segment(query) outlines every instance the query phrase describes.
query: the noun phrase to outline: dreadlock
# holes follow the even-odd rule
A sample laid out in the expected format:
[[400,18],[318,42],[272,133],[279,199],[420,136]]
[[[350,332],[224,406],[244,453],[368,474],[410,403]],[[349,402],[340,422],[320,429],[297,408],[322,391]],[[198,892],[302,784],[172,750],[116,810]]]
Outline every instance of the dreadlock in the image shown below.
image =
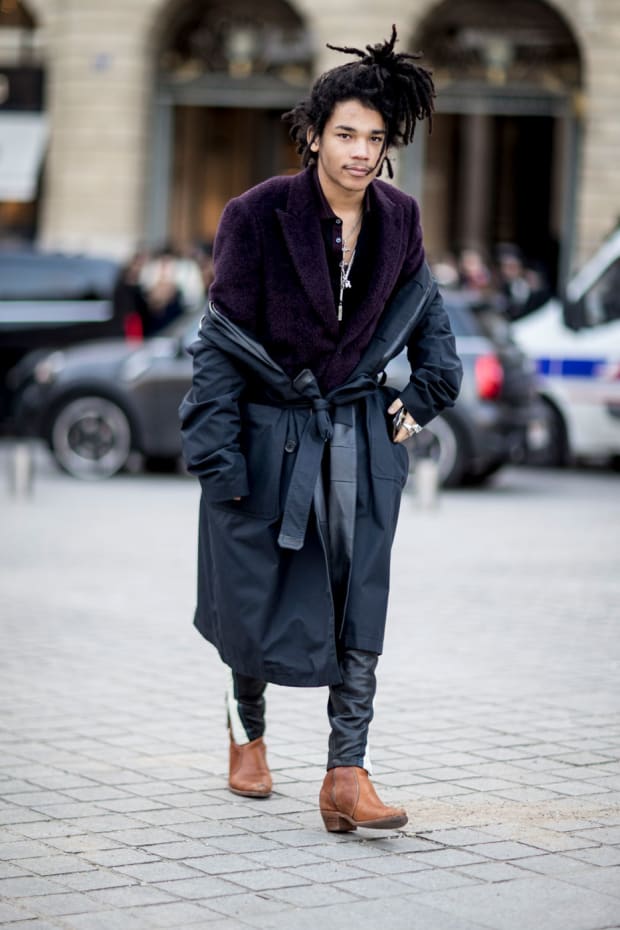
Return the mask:
[[[291,124],[290,135],[305,167],[317,159],[310,147],[311,143],[320,136],[336,105],[345,100],[356,99],[366,106],[378,111],[386,122],[385,152],[389,147],[406,145],[413,140],[417,120],[428,119],[431,132],[435,92],[430,71],[415,64],[421,53],[394,53],[397,37],[396,26],[392,25],[391,39],[363,49],[326,45],[332,50],[357,56],[356,60],[327,71],[316,80],[308,97],[284,115],[283,119]],[[390,178],[393,174],[390,162],[386,159]]]

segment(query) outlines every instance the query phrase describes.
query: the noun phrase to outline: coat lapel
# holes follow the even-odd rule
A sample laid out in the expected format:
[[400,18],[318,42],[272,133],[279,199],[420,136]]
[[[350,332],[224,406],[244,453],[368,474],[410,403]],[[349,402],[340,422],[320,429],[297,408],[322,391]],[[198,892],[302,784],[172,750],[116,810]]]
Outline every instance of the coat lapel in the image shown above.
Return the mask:
[[403,258],[403,250],[406,246],[408,237],[403,234],[404,218],[403,207],[386,197],[379,185],[373,182],[371,186],[371,196],[375,199],[372,205],[376,218],[376,252],[372,259],[373,271],[368,290],[350,320],[343,337],[342,344],[347,345],[355,342],[371,323],[376,323],[397,282]]
[[[337,335],[339,328],[326,255],[322,240],[322,233],[311,173],[307,169],[294,177],[290,188],[286,210],[278,210],[277,214],[291,258],[308,300],[330,331]],[[373,183],[371,187],[372,205],[376,218],[376,253],[373,257],[373,272],[369,288],[342,336],[341,343],[345,345],[355,342],[371,323],[377,320],[397,282],[407,238],[403,233],[404,219],[403,207],[389,199],[378,184]]]
[[306,170],[295,176],[292,181],[287,204],[287,210],[277,210],[278,217],[293,264],[310,303],[330,330],[337,332],[338,327],[335,307],[328,266],[322,239],[322,234],[315,193],[310,171]]

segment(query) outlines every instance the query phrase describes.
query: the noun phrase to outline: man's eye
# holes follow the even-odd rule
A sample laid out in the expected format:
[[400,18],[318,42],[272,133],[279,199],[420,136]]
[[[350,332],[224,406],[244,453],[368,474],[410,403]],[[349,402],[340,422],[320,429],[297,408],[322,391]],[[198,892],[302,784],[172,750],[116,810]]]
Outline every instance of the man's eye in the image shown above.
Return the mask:
[[348,133],[339,133],[338,136],[339,138],[346,139],[351,138],[350,134]]

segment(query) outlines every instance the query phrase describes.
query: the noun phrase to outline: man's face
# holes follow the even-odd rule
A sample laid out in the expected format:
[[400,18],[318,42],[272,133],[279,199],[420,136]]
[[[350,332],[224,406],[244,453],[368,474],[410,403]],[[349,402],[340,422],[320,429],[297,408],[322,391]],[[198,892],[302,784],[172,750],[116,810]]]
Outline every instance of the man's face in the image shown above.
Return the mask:
[[353,99],[337,103],[320,136],[311,143],[311,150],[317,154],[318,176],[326,197],[340,197],[344,194],[362,194],[379,171],[385,155],[386,128],[384,120],[379,112],[362,104],[359,100]]

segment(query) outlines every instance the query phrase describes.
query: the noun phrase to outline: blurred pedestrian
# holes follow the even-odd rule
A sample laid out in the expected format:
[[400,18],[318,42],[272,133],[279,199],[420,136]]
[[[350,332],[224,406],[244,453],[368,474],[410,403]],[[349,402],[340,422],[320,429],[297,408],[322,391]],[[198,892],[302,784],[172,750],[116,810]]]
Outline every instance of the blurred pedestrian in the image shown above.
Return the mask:
[[459,287],[459,272],[457,260],[452,254],[448,253],[441,257],[438,261],[431,263],[432,272],[439,286],[452,289]]
[[497,292],[499,306],[510,320],[519,319],[541,306],[550,296],[550,289],[543,268],[532,265],[527,266],[521,248],[511,243],[504,243],[497,246]]
[[459,283],[461,288],[483,294],[488,293],[491,283],[491,272],[480,250],[475,248],[464,248],[459,255]]
[[[318,800],[327,831],[400,827],[408,821],[404,810],[382,804],[369,779],[368,728],[373,715],[376,666],[383,644],[389,581],[390,552],[409,461],[403,442],[456,400],[462,374],[449,321],[424,257],[418,207],[412,198],[378,179],[392,147],[412,142],[416,119],[432,116],[434,91],[429,72],[414,63],[415,56],[395,53],[396,29],[388,41],[366,49],[335,48],[356,58],[320,76],[307,98],[286,115],[305,170],[298,175],[273,178],[228,203],[215,242],[215,271],[210,307],[194,347],[194,382],[180,409],[187,466],[201,481],[198,605],[194,622],[231,668],[227,705],[230,734],[229,788],[236,794],[264,798],[273,788],[264,745],[266,682],[297,686],[329,685],[328,715],[330,727],[327,772]],[[412,377],[400,394],[379,386],[384,365],[407,345]]]
[[121,269],[113,291],[113,303],[115,319],[121,321],[125,336],[130,339],[142,340],[149,311],[147,299],[140,279],[145,265],[148,260],[148,253],[143,250],[138,250]]
[[145,291],[147,304],[147,311],[144,323],[144,336],[153,336],[159,332],[175,319],[182,315],[185,309],[182,291],[179,285],[177,277],[177,262],[175,254],[171,248],[165,247],[155,254],[151,260],[144,267],[141,276],[141,283]]

